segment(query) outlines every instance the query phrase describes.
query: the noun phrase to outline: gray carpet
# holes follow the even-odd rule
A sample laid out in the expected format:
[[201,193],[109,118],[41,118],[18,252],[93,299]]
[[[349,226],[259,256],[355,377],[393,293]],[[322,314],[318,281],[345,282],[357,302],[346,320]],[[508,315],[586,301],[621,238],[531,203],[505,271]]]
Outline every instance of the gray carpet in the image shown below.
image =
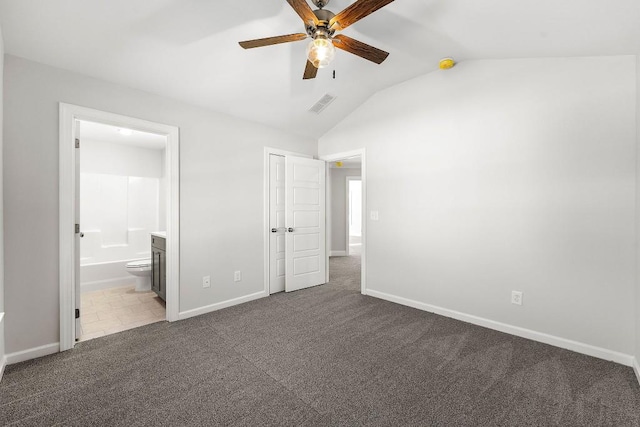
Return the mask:
[[237,426],[284,425],[349,425],[510,426],[527,425],[636,426],[640,418],[640,389],[630,368],[368,297],[359,294],[358,258],[331,258],[332,279],[329,284],[289,294],[281,294],[177,323],[158,323],[79,344],[75,350],[8,367],[0,388],[0,425],[142,426],[225,425]]

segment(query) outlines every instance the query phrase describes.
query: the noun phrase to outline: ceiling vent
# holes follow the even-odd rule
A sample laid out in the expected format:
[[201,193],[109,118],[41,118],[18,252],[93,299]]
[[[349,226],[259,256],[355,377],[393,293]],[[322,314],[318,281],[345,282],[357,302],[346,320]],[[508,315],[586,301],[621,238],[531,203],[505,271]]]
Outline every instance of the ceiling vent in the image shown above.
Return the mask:
[[332,95],[328,94],[325,94],[320,100],[309,109],[309,111],[314,113],[319,114],[330,104],[336,99],[336,97]]

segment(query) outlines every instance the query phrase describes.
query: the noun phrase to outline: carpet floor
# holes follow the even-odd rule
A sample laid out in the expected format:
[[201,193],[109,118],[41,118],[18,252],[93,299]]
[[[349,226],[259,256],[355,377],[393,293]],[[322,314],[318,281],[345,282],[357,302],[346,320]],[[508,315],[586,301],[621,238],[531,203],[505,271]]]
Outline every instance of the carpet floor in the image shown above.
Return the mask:
[[162,322],[77,344],[74,350],[9,366],[0,385],[0,425],[139,426],[227,425],[231,426],[368,425],[437,426],[601,426],[639,426],[640,417],[640,389],[630,368],[359,294],[358,257],[343,257],[330,259],[332,277],[329,284],[288,294],[284,293],[179,322]]

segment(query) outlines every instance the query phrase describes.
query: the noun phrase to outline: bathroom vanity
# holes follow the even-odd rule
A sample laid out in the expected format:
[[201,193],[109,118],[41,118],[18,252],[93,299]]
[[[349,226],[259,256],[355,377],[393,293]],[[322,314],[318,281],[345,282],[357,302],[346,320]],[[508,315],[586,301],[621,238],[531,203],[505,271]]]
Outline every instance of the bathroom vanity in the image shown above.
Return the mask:
[[151,233],[151,252],[152,256],[151,261],[151,283],[152,289],[161,299],[166,301],[166,233],[160,232]]

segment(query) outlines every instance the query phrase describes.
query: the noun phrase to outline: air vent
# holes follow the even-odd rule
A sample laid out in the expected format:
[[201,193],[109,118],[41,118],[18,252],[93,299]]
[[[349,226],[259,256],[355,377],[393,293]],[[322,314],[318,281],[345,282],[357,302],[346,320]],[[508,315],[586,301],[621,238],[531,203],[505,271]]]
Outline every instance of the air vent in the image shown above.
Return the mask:
[[320,100],[309,109],[309,111],[314,113],[319,114],[330,104],[336,99],[336,97],[332,95],[328,94],[325,94]]

